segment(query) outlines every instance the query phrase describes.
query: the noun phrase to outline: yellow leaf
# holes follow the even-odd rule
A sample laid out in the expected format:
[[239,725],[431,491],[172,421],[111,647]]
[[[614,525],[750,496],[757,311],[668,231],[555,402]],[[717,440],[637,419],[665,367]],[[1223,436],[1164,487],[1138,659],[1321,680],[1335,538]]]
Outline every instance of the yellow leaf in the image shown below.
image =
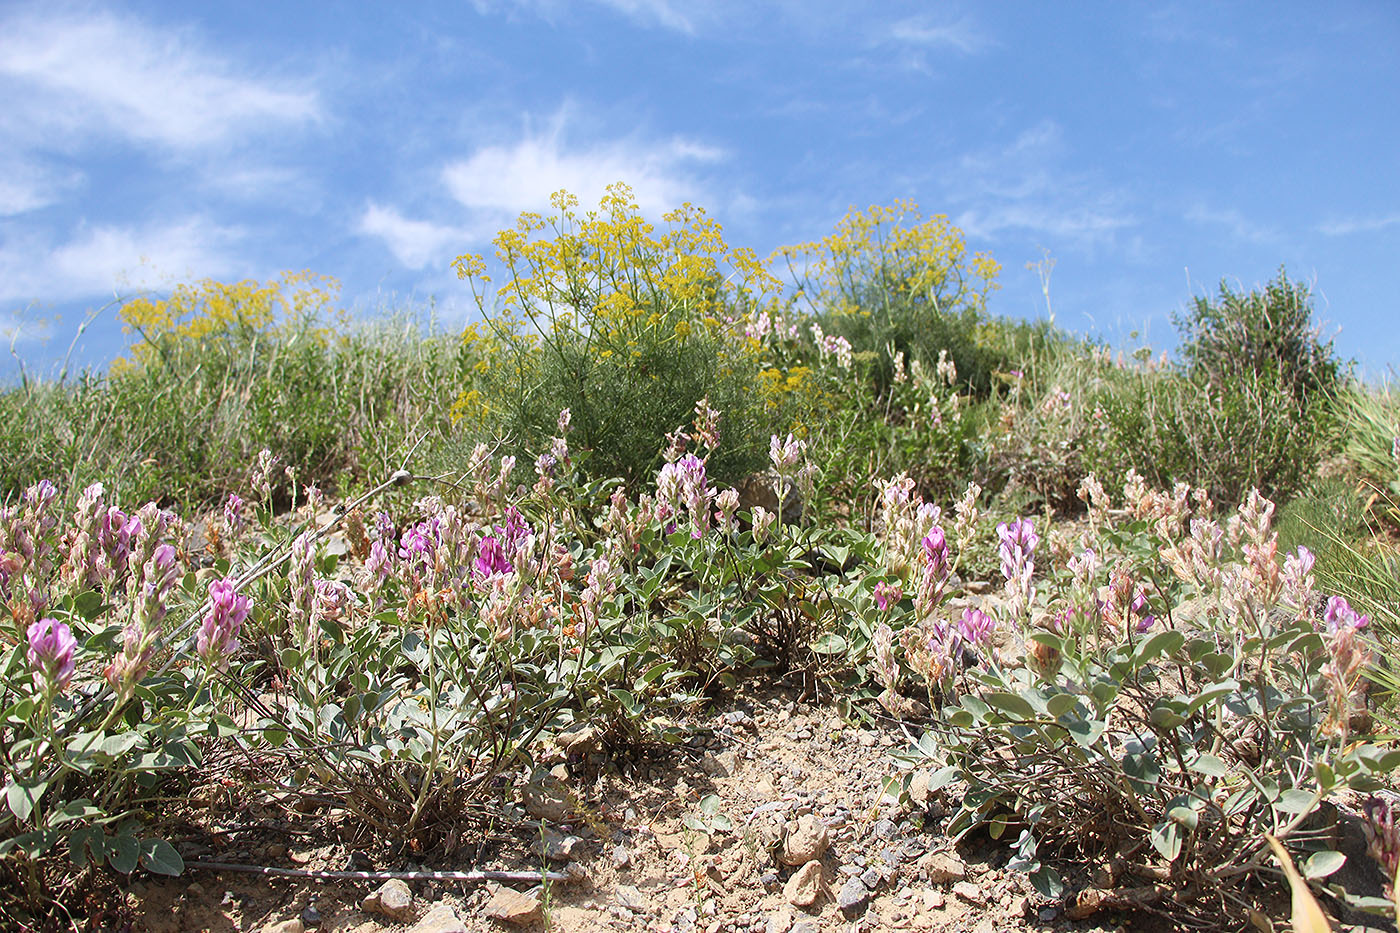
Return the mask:
[[1266,834],[1265,838],[1274,852],[1286,876],[1292,891],[1292,928],[1295,933],[1331,933],[1332,927],[1315,898],[1311,894],[1306,882],[1297,870],[1291,858],[1279,840],[1270,834]]

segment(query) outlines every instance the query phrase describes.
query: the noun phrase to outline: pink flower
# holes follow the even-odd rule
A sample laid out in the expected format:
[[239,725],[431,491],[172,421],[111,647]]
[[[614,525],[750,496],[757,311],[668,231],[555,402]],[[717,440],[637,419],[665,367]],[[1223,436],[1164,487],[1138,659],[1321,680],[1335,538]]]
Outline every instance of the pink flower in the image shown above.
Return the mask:
[[964,611],[962,619],[958,623],[958,630],[964,641],[974,645],[990,640],[995,624],[994,619],[982,611],[973,608],[969,608]]
[[1324,619],[1329,634],[1336,635],[1343,629],[1355,630],[1365,627],[1369,622],[1368,616],[1360,614],[1351,608],[1346,599],[1340,596],[1329,597]]
[[236,592],[235,584],[232,578],[211,582],[209,589],[211,608],[203,620],[196,641],[196,652],[213,669],[221,669],[226,663],[227,657],[238,650],[239,644],[237,637],[249,613],[250,605],[248,598]]
[[896,604],[901,600],[903,595],[901,586],[897,583],[891,584],[882,581],[875,586],[874,597],[881,612],[888,611],[891,606]]
[[501,539],[495,536],[485,536],[480,540],[474,567],[478,580],[483,581],[495,575],[511,572],[513,567],[507,556]]
[[76,641],[69,626],[51,618],[44,618],[30,625],[27,630],[28,646],[27,657],[33,669],[32,677],[36,688],[45,692],[61,693],[69,686],[76,667],[75,660]]

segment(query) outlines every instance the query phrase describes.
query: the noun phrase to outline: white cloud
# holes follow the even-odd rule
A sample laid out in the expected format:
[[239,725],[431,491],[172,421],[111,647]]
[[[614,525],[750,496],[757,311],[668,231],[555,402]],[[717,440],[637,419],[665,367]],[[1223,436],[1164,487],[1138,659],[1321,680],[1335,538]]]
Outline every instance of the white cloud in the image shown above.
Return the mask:
[[6,96],[8,116],[0,118],[6,131],[23,136],[28,144],[53,144],[56,136],[84,142],[95,136],[116,136],[182,151],[240,138],[249,133],[319,120],[322,110],[315,90],[244,74],[219,55],[205,51],[191,35],[152,28],[132,19],[86,10],[49,14],[45,8],[35,7],[0,20],[0,92]]
[[57,246],[36,236],[8,239],[0,258],[0,302],[59,301],[86,298],[105,293],[163,288],[175,281],[186,281],[204,277],[223,278],[246,272],[231,249],[244,235],[237,229],[217,225],[201,217],[190,218],[137,228],[122,226],[97,226],[79,229],[71,239]]
[[646,25],[655,24],[665,28],[692,34],[695,30],[695,20],[683,10],[688,5],[694,10],[695,4],[684,5],[668,0],[596,0],[602,4]]
[[469,210],[510,217],[524,210],[547,210],[549,195],[562,188],[577,196],[584,207],[597,205],[609,184],[620,181],[629,184],[643,213],[655,215],[689,201],[702,200],[705,189],[692,173],[692,167],[724,159],[724,152],[686,139],[621,141],[574,149],[564,147],[559,124],[553,132],[542,136],[528,135],[517,142],[484,146],[465,159],[450,163],[443,171],[443,179],[451,195]]
[[964,54],[975,54],[990,44],[967,17],[951,22],[940,22],[927,15],[910,17],[896,22],[889,29],[888,37],[896,42],[922,46],[939,46],[952,48]]
[[84,176],[78,171],[46,166],[34,160],[20,157],[0,155],[0,217],[11,216],[44,207],[55,202],[67,191],[80,185]]
[[1283,238],[1281,232],[1274,228],[1250,220],[1237,209],[1216,209],[1197,204],[1187,211],[1185,218],[1189,221],[1204,225],[1223,228],[1233,240],[1261,244],[1275,244],[1281,242]]
[[658,140],[638,137],[571,147],[563,141],[567,107],[554,116],[546,133],[527,133],[512,141],[488,142],[466,156],[446,163],[440,173],[441,183],[460,209],[430,217],[414,217],[397,207],[370,201],[357,224],[358,233],[380,239],[405,268],[445,267],[452,257],[468,249],[481,249],[499,230],[511,226],[522,211],[550,213],[550,195],[564,189],[578,198],[582,212],[597,208],[609,185],[620,181],[630,186],[639,209],[654,222],[663,214],[688,202],[715,209],[751,214],[758,207],[754,199],[740,191],[731,191],[716,204],[699,171],[727,157],[724,151],[695,140],[680,137]]
[[1359,233],[1369,233],[1376,232],[1394,225],[1400,225],[1400,212],[1376,217],[1361,217],[1334,219],[1319,226],[1319,231],[1325,235],[1332,236],[1341,236]]
[[955,221],[968,234],[993,241],[1010,232],[1025,231],[1045,238],[1045,246],[1055,251],[1067,248],[1082,250],[1118,243],[1118,234],[1138,223],[1126,206],[1127,197],[1094,175],[1063,168],[1070,147],[1059,124],[1046,120],[1024,130],[1008,143],[965,154],[941,174],[947,199],[960,207]]
[[[606,7],[631,20],[637,25],[646,28],[658,27],[690,35],[694,34],[701,24],[710,24],[722,20],[743,6],[723,3],[718,0],[707,0],[703,4],[679,2],[675,0],[591,0],[596,5]],[[485,15],[502,8],[510,15],[524,11],[540,17],[552,23],[566,13],[574,11],[579,5],[576,0],[470,0],[479,14]]]
[[955,222],[967,234],[992,240],[1006,231],[1024,230],[1043,234],[1058,240],[1067,240],[1081,243],[1110,237],[1115,231],[1132,225],[1133,220],[1129,217],[1088,207],[1066,208],[1062,205],[1008,204],[982,209],[975,208],[960,212]]
[[444,266],[459,251],[471,243],[480,241],[483,231],[407,218],[395,208],[387,207],[371,202],[367,207],[358,225],[358,230],[365,235],[379,237],[403,266],[416,270],[432,264]]

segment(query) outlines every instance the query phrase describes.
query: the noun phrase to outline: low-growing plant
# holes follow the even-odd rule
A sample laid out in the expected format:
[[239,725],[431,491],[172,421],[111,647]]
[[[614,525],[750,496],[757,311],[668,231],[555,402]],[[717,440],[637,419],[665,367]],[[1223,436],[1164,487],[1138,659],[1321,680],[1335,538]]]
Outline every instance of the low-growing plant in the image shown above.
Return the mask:
[[[966,609],[959,619],[940,610],[950,581],[948,547],[940,526],[891,525],[886,547],[915,553],[912,613],[897,613],[876,637],[876,669],[891,690],[908,675],[927,686],[936,723],[911,751],[910,760],[936,768],[932,787],[958,782],[965,788],[950,827],[959,837],[979,828],[1014,845],[1013,861],[1049,897],[1065,893],[1059,866],[1077,860],[1102,868],[1103,880],[1076,896],[1087,907],[1100,901],[1158,911],[1192,923],[1247,916],[1255,901],[1241,882],[1264,875],[1267,833],[1307,855],[1306,874],[1319,879],[1336,870],[1343,858],[1327,846],[1333,818],[1325,805],[1344,787],[1370,789],[1400,764],[1400,749],[1370,736],[1363,675],[1371,658],[1363,636],[1369,620],[1334,595],[1318,620],[1310,553],[1303,548],[1280,563],[1271,522],[1274,505],[1254,492],[1223,527],[1213,518],[1207,494],[1181,484],[1171,493],[1155,493],[1134,475],[1123,491],[1128,515],[1113,520],[1101,486],[1088,492],[1098,533],[1076,550],[1053,538],[1048,570],[1031,519],[999,525],[1004,592],[996,612]],[[996,628],[1021,633],[1024,654],[1015,638],[994,649]]]

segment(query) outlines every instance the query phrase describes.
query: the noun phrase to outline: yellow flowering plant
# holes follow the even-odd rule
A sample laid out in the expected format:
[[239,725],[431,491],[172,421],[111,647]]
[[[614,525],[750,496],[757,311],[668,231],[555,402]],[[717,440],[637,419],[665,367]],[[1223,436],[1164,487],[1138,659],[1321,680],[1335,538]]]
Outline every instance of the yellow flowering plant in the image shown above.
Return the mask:
[[964,235],[945,215],[924,216],[914,201],[899,200],[888,206],[874,205],[864,210],[852,208],[831,234],[820,239],[781,248],[772,259],[786,268],[800,305],[806,305],[828,340],[843,339],[856,351],[886,351],[877,362],[876,383],[883,391],[894,382],[893,354],[901,352],[909,363],[918,360],[931,365],[941,349],[950,351],[961,373],[974,386],[984,391],[996,351],[978,340],[979,329],[987,323],[986,300],[996,288],[1000,265],[987,253],[969,253]]
[[756,344],[742,336],[743,322],[780,288],[752,250],[726,244],[719,224],[702,209],[688,203],[664,216],[661,230],[644,218],[631,189],[621,183],[610,186],[596,210],[581,211],[576,197],[562,190],[553,195],[551,216],[528,212],[493,240],[502,280],[494,284],[484,257],[464,254],[453,263],[460,278],[469,282],[484,323],[467,329],[462,340],[478,345],[478,365],[456,400],[453,414],[478,433],[496,433],[523,448],[549,435],[560,408],[571,408],[577,445],[591,453],[590,473],[634,480],[651,471],[657,456],[657,438],[686,422],[696,401],[705,398],[725,415],[725,443],[711,464],[722,473],[740,473],[760,463],[767,420],[756,388],[762,360]]

